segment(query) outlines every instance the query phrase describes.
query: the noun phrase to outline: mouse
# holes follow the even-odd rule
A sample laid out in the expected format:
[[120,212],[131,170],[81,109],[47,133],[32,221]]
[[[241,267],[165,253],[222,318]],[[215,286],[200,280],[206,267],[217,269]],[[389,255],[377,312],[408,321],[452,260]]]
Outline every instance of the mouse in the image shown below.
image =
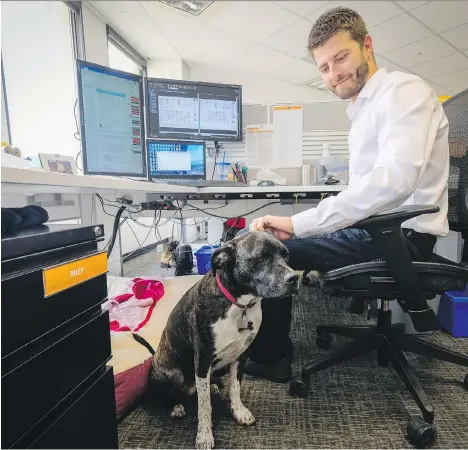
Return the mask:
[[257,185],[258,186],[273,186],[276,184],[272,181],[268,180],[264,180],[260,181]]

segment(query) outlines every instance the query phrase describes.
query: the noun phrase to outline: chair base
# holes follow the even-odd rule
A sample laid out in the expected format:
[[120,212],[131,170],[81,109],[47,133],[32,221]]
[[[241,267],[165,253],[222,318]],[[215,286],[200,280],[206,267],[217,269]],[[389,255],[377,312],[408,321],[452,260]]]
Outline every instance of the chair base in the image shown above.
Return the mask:
[[323,325],[317,326],[317,345],[321,348],[328,348],[332,334],[353,338],[354,340],[322,357],[304,367],[302,371],[302,376],[296,376],[290,384],[290,394],[304,398],[308,396],[311,374],[367,353],[377,350],[377,361],[380,366],[386,366],[390,362],[421,410],[423,419],[413,417],[408,424],[408,434],[412,441],[419,447],[429,448],[435,443],[436,432],[433,426],[434,412],[412,368],[402,351],[410,352],[468,367],[468,356],[449,350],[435,344],[429,343],[404,334],[405,324],[391,324],[391,311],[383,309],[384,301],[382,307],[378,312],[377,326]]

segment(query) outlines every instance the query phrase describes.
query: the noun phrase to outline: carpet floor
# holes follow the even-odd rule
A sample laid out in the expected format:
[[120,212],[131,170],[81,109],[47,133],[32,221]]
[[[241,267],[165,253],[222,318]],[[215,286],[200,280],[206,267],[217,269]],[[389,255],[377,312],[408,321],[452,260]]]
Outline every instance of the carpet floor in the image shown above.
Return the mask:
[[[290,397],[287,384],[281,384],[245,377],[241,394],[244,403],[253,413],[258,422],[252,427],[240,427],[233,421],[224,401],[216,398],[213,402],[213,432],[217,448],[411,448],[406,432],[406,422],[411,415],[420,415],[418,408],[393,369],[378,367],[375,352],[368,355],[333,367],[313,375],[309,397],[305,399]],[[406,354],[435,410],[435,425],[439,434],[435,448],[468,448],[468,393],[463,384],[467,368],[414,355]],[[159,406],[140,406],[127,415],[118,425],[120,448],[194,448],[197,427],[197,410],[195,401],[187,406],[188,415],[182,420],[173,420]],[[347,303],[345,299],[327,296],[303,287],[294,302],[292,336],[294,347],[294,373],[298,372],[303,364],[325,353],[315,346],[315,325],[320,323],[369,324],[365,317],[346,312]],[[454,339],[442,331],[423,337],[468,355],[468,339]],[[332,348],[346,342],[346,338],[335,338]]]

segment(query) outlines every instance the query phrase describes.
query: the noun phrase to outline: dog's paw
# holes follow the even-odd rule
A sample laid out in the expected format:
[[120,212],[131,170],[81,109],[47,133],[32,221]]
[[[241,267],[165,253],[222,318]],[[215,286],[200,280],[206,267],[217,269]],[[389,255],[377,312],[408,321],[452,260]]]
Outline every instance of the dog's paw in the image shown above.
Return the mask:
[[213,435],[211,431],[198,431],[196,439],[196,448],[199,449],[213,449],[214,447],[214,439]]
[[220,395],[220,390],[218,385],[214,383],[210,385],[210,390],[212,395]]
[[232,409],[232,413],[235,420],[239,425],[248,425],[246,426],[253,425],[256,421],[256,420],[252,413],[244,406],[234,409]]
[[182,404],[178,404],[174,406],[173,409],[170,414],[170,417],[175,418],[183,418],[186,414],[186,412],[183,405]]

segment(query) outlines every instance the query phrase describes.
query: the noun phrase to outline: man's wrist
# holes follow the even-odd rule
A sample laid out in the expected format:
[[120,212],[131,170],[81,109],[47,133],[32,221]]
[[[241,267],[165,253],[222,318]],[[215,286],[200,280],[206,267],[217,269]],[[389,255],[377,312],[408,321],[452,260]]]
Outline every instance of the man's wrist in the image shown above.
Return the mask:
[[316,227],[315,224],[315,219],[316,213],[315,209],[310,209],[294,215],[291,218],[292,223],[293,227],[293,232],[296,237],[300,237],[308,235],[312,233]]

